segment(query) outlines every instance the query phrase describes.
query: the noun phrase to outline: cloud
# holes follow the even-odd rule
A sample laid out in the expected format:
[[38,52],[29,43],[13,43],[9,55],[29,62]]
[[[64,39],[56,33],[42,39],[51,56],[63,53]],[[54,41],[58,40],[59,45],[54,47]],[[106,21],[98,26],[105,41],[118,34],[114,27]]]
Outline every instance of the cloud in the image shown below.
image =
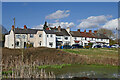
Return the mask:
[[[57,22],[55,23],[48,23],[48,26],[51,27],[56,27],[54,26],[58,27],[60,24],[61,28],[74,27],[76,25],[72,22],[68,23],[70,22]],[[34,26],[32,29],[43,29],[43,24],[39,24],[41,25]]]
[[62,28],[73,27],[76,25],[72,22],[68,23],[69,22],[59,22],[55,23],[50,23],[50,27],[56,27],[54,26],[58,27],[60,25]]
[[113,16],[107,15],[108,16],[101,15],[99,16],[91,16],[86,19],[81,20],[81,23],[76,27],[81,28],[90,28],[99,27],[101,23],[102,24],[103,24],[107,22],[109,17],[110,18]]
[[48,16],[45,17],[45,19],[59,19],[64,18],[69,16],[70,15],[69,11],[70,12],[69,10],[57,10],[57,11],[53,13],[48,15]]
[[101,27],[103,28],[109,29],[112,30],[116,30],[114,29],[118,28],[118,19],[116,18],[117,19],[113,19],[109,21],[106,23],[104,23],[106,24]]
[[40,25],[35,26],[31,29],[43,29],[43,25],[41,23]]

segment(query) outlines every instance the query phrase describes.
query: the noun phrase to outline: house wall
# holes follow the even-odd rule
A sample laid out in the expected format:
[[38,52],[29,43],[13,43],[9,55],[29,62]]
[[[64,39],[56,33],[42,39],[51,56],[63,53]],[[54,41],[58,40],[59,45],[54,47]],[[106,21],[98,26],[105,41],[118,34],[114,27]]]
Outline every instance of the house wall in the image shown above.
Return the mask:
[[[46,34],[46,40],[47,44],[46,43],[47,47],[52,48],[56,48],[56,35],[55,34]],[[54,44],[51,46],[50,43]],[[52,37],[50,36],[52,35]],[[48,35],[48,38],[47,36]]]
[[[56,36],[57,41],[62,41],[62,45],[67,44],[65,43],[69,43],[70,46],[71,42],[71,37],[70,36]],[[66,40],[65,38],[67,37],[69,39]]]
[[[28,34],[28,39],[29,43],[34,43],[33,47],[37,47],[44,46],[44,41],[43,37],[44,37],[43,31],[39,31],[35,34],[33,34],[32,33],[33,37],[30,37],[31,34]],[[41,37],[38,36],[41,34]],[[41,46],[40,44],[41,41]]]
[[9,35],[5,35],[5,45],[4,43],[5,47],[9,47]]
[[[28,42],[27,35],[28,34],[15,34],[15,41],[16,45],[15,43],[15,48],[24,48],[24,45],[26,44],[23,44]],[[19,45],[17,45],[17,42],[19,42]]]
[[9,35],[5,35],[5,47],[12,48],[14,48],[14,44],[15,46],[14,41],[14,34],[13,30],[11,30]]
[[[64,44],[69,43],[69,46],[71,41],[70,40],[70,36],[64,36],[62,37],[63,39],[63,44],[66,45]],[[69,39],[64,39],[67,37]]]

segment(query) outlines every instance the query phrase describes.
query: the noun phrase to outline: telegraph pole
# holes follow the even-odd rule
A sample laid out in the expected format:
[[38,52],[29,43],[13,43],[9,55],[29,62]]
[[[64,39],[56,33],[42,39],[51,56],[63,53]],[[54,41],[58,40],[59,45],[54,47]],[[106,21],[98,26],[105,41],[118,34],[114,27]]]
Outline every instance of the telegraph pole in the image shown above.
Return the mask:
[[[14,49],[15,47],[15,28],[14,30]],[[14,20],[14,29],[15,27],[15,16],[13,20]]]
[[15,16],[13,20],[14,20],[14,27],[15,25]]

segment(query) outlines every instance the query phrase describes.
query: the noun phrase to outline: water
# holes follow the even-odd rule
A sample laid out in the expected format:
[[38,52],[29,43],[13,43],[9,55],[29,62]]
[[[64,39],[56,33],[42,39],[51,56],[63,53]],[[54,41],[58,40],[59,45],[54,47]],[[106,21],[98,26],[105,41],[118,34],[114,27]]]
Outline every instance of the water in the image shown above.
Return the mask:
[[49,71],[53,71],[57,78],[67,78],[78,77],[82,77],[97,78],[116,78],[120,77],[120,75],[118,73],[118,67],[106,66],[99,66],[91,65],[87,65],[73,64],[75,65],[67,66],[66,66],[61,69],[50,69],[50,68],[46,70]]

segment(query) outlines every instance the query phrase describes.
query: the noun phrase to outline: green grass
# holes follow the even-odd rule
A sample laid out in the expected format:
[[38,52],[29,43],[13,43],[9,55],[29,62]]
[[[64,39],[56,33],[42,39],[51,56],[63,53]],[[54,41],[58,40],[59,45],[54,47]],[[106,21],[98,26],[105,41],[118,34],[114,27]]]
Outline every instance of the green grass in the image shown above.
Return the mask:
[[118,50],[114,48],[109,48],[111,49],[107,48],[92,48],[94,49],[90,48],[92,49],[63,49],[61,50],[69,53],[70,53],[82,55],[85,55],[89,57],[99,58],[103,57],[104,58],[110,58],[117,59],[118,57]]
[[59,68],[60,69],[64,67],[65,66],[71,66],[71,64],[62,64],[60,65],[48,65],[36,66],[40,69],[45,68]]
[[12,71],[4,71],[3,70],[2,75],[6,75],[11,74],[12,76]]

